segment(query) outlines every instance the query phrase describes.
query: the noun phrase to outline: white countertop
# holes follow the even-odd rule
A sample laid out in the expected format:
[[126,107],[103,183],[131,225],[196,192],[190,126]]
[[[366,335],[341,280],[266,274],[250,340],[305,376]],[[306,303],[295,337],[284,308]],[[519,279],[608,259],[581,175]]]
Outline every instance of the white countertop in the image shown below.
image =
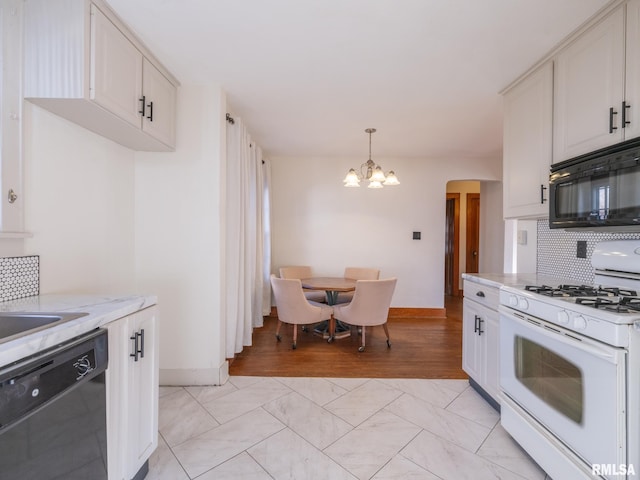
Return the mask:
[[471,274],[463,273],[462,275],[463,279],[492,287],[499,288],[503,286],[522,287],[529,285],[544,285],[555,286],[561,284],[581,284],[584,282],[568,279],[564,279],[532,273],[475,273]]
[[48,313],[69,312],[84,312],[88,315],[15,339],[0,343],[0,367],[53,346],[138,311],[156,304],[158,298],[153,295],[91,295],[53,294],[29,297],[17,300],[0,303],[0,312],[44,312]]

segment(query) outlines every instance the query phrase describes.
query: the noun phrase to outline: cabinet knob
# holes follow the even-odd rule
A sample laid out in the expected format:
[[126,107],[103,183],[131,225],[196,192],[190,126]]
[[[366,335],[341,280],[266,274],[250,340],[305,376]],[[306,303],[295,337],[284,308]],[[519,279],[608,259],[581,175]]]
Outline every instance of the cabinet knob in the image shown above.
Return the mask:
[[12,204],[16,201],[18,197],[16,193],[15,193],[13,189],[10,189],[8,193],[8,201],[11,205]]
[[485,293],[482,291],[478,291],[477,293],[476,291],[476,296],[484,298],[485,297]]

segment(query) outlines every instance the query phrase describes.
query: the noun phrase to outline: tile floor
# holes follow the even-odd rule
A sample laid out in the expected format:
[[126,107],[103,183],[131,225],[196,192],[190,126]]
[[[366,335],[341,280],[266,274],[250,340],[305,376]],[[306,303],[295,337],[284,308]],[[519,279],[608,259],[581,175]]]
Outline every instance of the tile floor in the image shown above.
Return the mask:
[[463,380],[374,379],[235,377],[220,387],[160,387],[159,447],[150,459],[149,480],[293,479],[298,480],[387,479],[515,479],[544,480],[549,478],[508,435],[499,424],[499,415]]

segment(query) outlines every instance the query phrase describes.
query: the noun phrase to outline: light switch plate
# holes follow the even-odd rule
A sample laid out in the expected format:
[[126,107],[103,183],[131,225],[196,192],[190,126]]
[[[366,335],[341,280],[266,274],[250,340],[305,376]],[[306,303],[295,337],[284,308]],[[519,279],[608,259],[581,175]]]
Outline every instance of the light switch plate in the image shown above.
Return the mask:
[[525,230],[518,230],[517,235],[517,243],[520,245],[527,245],[527,231]]

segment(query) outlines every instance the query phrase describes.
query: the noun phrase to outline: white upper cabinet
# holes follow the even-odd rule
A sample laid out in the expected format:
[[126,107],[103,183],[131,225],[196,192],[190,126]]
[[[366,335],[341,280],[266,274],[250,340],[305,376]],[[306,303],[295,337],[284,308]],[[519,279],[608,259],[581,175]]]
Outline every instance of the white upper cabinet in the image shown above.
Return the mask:
[[0,64],[1,68],[0,73],[0,237],[23,237],[24,224],[23,220],[24,198],[22,184],[22,150],[21,146],[22,130],[22,93],[21,89],[22,53],[22,2],[18,0],[5,0],[0,3]]
[[175,149],[175,125],[177,81],[152,55],[101,0],[25,0],[25,98],[36,104],[103,136],[135,150],[168,151]]
[[[553,163],[584,154],[638,135],[636,121],[632,120],[640,106],[625,96],[625,72],[637,69],[636,60],[625,56],[625,44],[631,47],[629,53],[639,50],[637,45],[631,45],[625,41],[626,9],[625,4],[612,12],[578,37],[555,57],[554,134]],[[630,13],[638,7],[630,5]],[[637,15],[636,11],[635,28],[637,36]],[[633,91],[628,83],[629,92]]]
[[142,107],[143,121],[142,126],[143,130],[158,139],[169,145],[175,145],[176,117],[175,111],[176,97],[176,89],[170,81],[150,62],[145,58],[143,61],[143,88]]
[[626,48],[625,89],[625,97],[627,109],[625,116],[629,123],[625,125],[624,135],[626,139],[634,138],[640,136],[640,0],[632,0],[626,4]]
[[90,89],[90,98],[100,105],[136,127],[140,127],[142,120],[139,106],[142,89],[142,69],[143,57],[141,53],[95,5],[91,5],[91,53],[93,60]]
[[527,218],[544,217],[548,215],[547,193],[552,152],[553,69],[553,64],[550,60],[506,92],[504,96],[503,176],[504,218]]

